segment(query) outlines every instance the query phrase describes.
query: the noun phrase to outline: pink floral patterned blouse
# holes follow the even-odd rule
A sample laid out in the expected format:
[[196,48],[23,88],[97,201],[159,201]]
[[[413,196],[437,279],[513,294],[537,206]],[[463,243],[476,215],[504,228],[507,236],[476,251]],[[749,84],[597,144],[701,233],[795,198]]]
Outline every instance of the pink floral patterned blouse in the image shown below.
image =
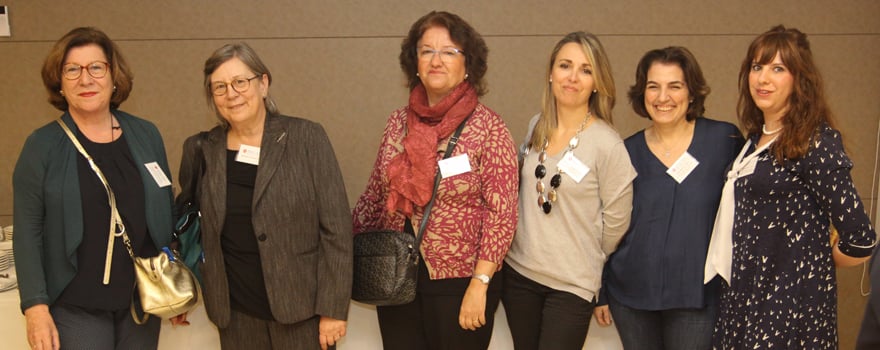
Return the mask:
[[[513,140],[500,115],[479,103],[473,114],[467,122],[451,157],[467,154],[472,171],[441,179],[434,204],[420,249],[427,266],[431,279],[471,277],[478,259],[494,262],[500,265],[506,255],[513,238],[517,221],[518,179],[517,156]],[[390,161],[402,151],[402,141],[406,128],[406,107],[393,112],[387,122],[375,164],[365,192],[361,195],[353,211],[353,226],[355,234],[374,229],[389,229],[403,231],[405,217],[399,212],[389,213],[384,209],[388,193],[387,167]],[[416,208],[413,217],[413,227],[417,229],[423,214],[422,208]],[[447,139],[439,142],[437,157],[439,162],[447,145]]]

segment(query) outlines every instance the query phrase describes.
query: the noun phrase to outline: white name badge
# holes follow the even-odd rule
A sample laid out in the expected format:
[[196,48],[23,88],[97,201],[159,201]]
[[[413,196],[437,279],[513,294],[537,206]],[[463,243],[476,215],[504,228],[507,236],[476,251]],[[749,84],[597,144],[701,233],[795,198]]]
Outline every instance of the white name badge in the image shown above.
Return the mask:
[[172,185],[169,179],[158,164],[157,162],[151,162],[144,164],[146,168],[156,182],[160,188]]
[[557,166],[560,170],[571,178],[578,184],[589,172],[590,168],[579,160],[570,150],[564,154],[562,159],[558,162]]
[[472,171],[469,162],[469,158],[467,154],[462,154],[457,156],[444,159],[438,162],[442,178],[445,178]]
[[699,161],[687,152],[685,152],[672,165],[666,172],[669,175],[679,183],[683,182],[688,175],[699,165]]
[[252,146],[242,144],[235,158],[235,161],[248,164],[255,165],[259,165],[260,148]]

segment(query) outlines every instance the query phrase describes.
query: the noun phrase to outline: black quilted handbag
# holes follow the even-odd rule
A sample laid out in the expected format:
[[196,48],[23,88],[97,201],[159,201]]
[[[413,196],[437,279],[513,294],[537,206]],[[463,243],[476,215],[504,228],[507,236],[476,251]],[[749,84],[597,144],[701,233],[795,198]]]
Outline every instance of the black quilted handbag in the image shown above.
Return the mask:
[[[407,232],[388,230],[381,230],[364,232],[355,235],[353,241],[354,266],[353,273],[352,300],[378,306],[402,305],[412,302],[416,295],[419,248],[440,181],[441,176],[438,172],[435,177],[435,183],[431,198],[425,208],[417,236],[413,234],[409,218],[406,220]],[[444,158],[448,158],[451,154],[468,118],[463,120],[449,140]]]
[[378,306],[391,305],[399,305],[411,302],[415,298],[419,253],[415,243],[416,237],[410,233],[390,230],[366,232],[354,236],[354,267],[353,274],[354,278],[352,298],[357,301]]

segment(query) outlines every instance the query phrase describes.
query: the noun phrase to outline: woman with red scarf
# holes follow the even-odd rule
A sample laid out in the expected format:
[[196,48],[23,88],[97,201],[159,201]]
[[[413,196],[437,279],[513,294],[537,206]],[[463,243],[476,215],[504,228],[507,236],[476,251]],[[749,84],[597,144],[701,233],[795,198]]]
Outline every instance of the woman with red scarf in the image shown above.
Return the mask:
[[[477,100],[486,92],[485,74],[488,50],[481,36],[466,22],[456,15],[445,12],[432,12],[415,21],[401,46],[400,65],[407,78],[411,92],[408,105],[393,112],[387,121],[376,161],[366,189],[353,210],[354,233],[377,229],[403,230],[408,220],[413,228],[419,228],[425,206],[431,198],[435,175],[439,171],[443,173],[420,247],[419,281],[416,299],[409,304],[377,307],[380,329],[385,349],[486,349],[490,342],[495,311],[499,302],[501,281],[493,278],[505,256],[512,240],[517,220],[517,156],[512,138],[501,117]],[[461,123],[466,124],[448,161],[440,162],[452,134]]]

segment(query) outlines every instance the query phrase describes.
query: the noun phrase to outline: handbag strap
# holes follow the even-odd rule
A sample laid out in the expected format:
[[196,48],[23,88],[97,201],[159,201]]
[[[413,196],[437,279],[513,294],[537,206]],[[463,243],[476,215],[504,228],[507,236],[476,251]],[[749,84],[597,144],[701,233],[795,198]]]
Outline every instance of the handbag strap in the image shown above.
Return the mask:
[[[193,209],[199,217],[200,215],[200,207],[198,203],[198,199],[200,191],[199,185],[206,170],[206,156],[203,148],[203,144],[207,138],[209,132],[203,131],[198,134],[194,146],[194,159],[189,159],[188,162],[189,167],[188,181],[183,181],[185,177],[181,171],[181,191],[175,201],[175,207],[177,218],[187,217],[183,224],[175,226],[172,231],[172,240],[179,242],[181,233],[182,235],[194,221],[189,218]],[[181,169],[185,169],[184,164],[187,160],[185,158],[181,164]]]
[[[415,249],[419,250],[421,243],[435,199],[437,190],[442,176],[438,168],[438,171],[435,176],[435,179],[431,197],[425,208],[424,212],[415,241]],[[459,137],[463,130],[466,123],[472,115],[471,114],[462,121],[448,141],[447,147],[443,157],[445,159],[450,157],[457,143]]]
[[103,184],[108,197],[108,201],[110,208],[110,226],[103,278],[102,282],[106,285],[109,284],[111,265],[115,238],[122,236],[126,247],[130,256],[135,257],[122,219],[117,209],[115,196],[106,177],[72,132],[60,117],[55,121],[59,124],[70,139],[80,154],[84,156],[90,167],[96,174]]
[[207,140],[208,131],[201,131],[197,136],[193,146],[194,150],[192,159],[183,159],[183,162],[188,162],[187,164],[181,163],[181,169],[188,169],[190,173],[186,182],[181,181],[181,192],[178,196],[178,200],[177,205],[182,209],[188,209],[187,206],[197,206],[197,201],[199,190],[199,183],[205,172],[206,166],[206,159],[203,147],[203,143]]

